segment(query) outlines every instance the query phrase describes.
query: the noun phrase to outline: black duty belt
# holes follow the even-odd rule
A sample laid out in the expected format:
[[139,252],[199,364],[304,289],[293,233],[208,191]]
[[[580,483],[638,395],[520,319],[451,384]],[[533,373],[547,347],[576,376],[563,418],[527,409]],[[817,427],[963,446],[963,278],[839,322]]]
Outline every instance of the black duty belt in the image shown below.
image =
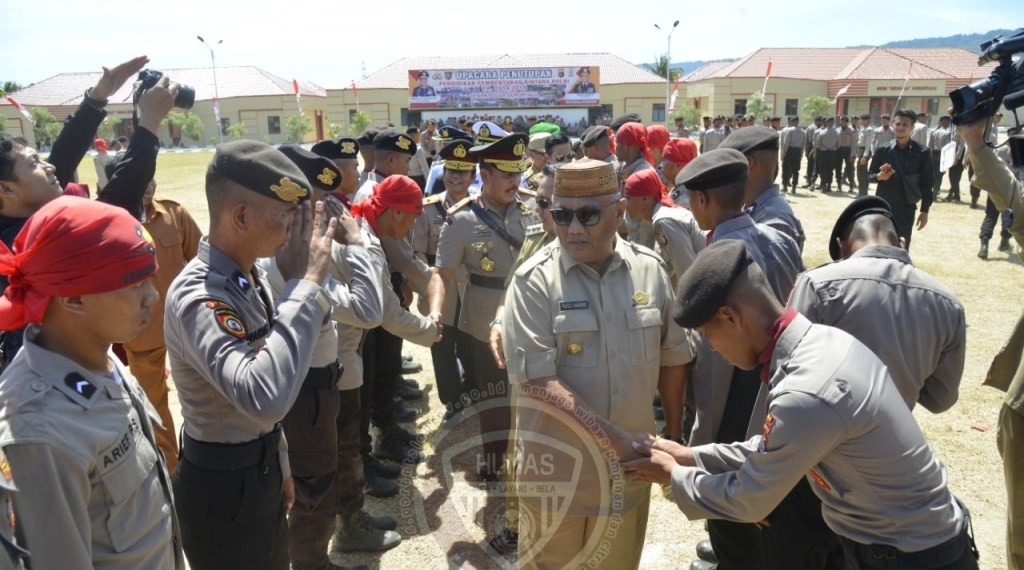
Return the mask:
[[970,546],[971,539],[968,530],[968,526],[965,522],[964,528],[957,536],[938,545],[922,551],[909,553],[900,551],[890,545],[865,545],[840,537],[856,553],[857,559],[867,567],[882,570],[895,570],[909,568],[932,568],[950,564],[958,560]]
[[311,367],[307,373],[302,388],[315,390],[336,388],[337,382],[341,375],[343,370],[342,364],[335,362],[325,367]]
[[280,440],[282,432],[280,424],[276,424],[273,430],[262,437],[240,444],[213,443],[203,442],[192,438],[187,433],[183,433],[181,453],[186,460],[195,465],[202,468],[215,471],[230,471],[260,465],[267,466],[270,458],[278,453]]
[[501,290],[505,290],[505,278],[499,277],[489,277],[471,273],[469,276],[469,282],[474,285],[485,288]]
[[432,267],[435,266],[436,260],[436,254],[426,254],[426,258],[428,263],[428,265]]

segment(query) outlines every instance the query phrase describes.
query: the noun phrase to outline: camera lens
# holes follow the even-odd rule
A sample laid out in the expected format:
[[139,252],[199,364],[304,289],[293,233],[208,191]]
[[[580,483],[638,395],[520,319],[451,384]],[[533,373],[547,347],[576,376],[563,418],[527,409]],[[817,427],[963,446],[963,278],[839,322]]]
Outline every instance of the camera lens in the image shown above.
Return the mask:
[[190,109],[193,107],[195,100],[195,91],[193,87],[185,84],[179,84],[178,91],[175,101],[175,107],[182,109]]

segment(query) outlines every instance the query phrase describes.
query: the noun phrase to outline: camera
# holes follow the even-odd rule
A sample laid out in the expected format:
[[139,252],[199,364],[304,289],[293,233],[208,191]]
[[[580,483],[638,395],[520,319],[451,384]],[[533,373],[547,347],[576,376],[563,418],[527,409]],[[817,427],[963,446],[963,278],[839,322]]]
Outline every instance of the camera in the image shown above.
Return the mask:
[[1023,59],[1019,57],[1014,61],[1013,56],[1024,51],[1024,28],[1020,28],[1011,37],[998,36],[980,45],[982,52],[979,58],[979,65],[994,61],[1000,62],[990,76],[958,89],[949,94],[954,110],[953,123],[958,125],[993,116],[1002,103],[1010,111],[1024,104],[1024,74],[1021,67]]
[[[144,91],[153,87],[163,77],[163,73],[159,71],[147,69],[140,72],[138,76],[139,85],[136,90],[135,95],[136,102]],[[175,98],[175,107],[182,109],[191,109],[195,101],[195,91],[193,87],[185,84],[178,84],[178,92]]]

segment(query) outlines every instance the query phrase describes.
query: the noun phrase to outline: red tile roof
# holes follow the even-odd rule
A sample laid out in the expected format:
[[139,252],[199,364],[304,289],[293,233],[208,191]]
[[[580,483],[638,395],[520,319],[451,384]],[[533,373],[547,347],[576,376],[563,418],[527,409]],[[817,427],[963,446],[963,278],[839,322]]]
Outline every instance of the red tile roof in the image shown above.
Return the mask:
[[664,78],[610,53],[565,53],[561,54],[521,54],[444,56],[417,56],[403,58],[355,82],[358,89],[408,89],[408,70],[413,69],[517,68],[536,67],[575,67],[587,65],[600,67],[600,83],[604,85],[646,83],[664,83]]
[[[13,95],[18,102],[26,106],[48,106],[77,105],[86,89],[95,85],[102,74],[98,72],[84,73],[62,73],[30,85]],[[253,66],[217,67],[217,91],[221,99],[234,97],[294,94],[292,80],[283,78]],[[211,100],[215,97],[212,68],[194,68],[190,69],[172,69],[162,70],[174,81],[195,87],[197,100]],[[299,81],[301,96],[326,97],[326,91],[315,83]],[[120,102],[131,97],[132,86],[130,82],[111,97],[109,101]]]

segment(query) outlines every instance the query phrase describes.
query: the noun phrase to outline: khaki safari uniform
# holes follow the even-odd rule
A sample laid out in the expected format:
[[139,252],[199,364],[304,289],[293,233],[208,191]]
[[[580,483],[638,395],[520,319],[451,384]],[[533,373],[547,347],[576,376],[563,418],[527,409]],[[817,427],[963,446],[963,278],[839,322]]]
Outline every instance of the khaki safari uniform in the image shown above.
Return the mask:
[[34,341],[40,329],[32,324],[26,329],[24,347],[0,377],[0,395],[6,403],[0,416],[0,445],[7,457],[0,464],[0,473],[9,484],[12,474],[18,474],[17,494],[12,507],[9,501],[4,504],[3,520],[16,523],[34,569],[134,569],[157,570],[185,567],[168,474],[154,438],[154,427],[161,420],[138,384],[112,352],[108,355],[115,368],[111,375],[94,374],[61,355],[45,350]]
[[[554,241],[519,267],[506,298],[503,337],[510,382],[519,384],[555,376],[600,415],[627,430],[654,433],[653,405],[660,368],[686,364],[694,358],[688,332],[670,320],[674,293],[663,263],[650,249],[617,238],[612,260],[603,275],[576,261]],[[521,525],[520,554],[530,568],[560,568],[573,561],[572,567],[637,568],[644,540],[651,486],[626,481],[608,465],[593,435],[528,396],[519,395],[516,408],[515,460],[521,510],[534,524]],[[583,549],[590,535],[609,539],[608,557],[595,566],[585,566],[595,552]],[[613,538],[606,527],[614,514],[623,518]],[[552,485],[560,502],[550,503],[551,494],[536,491]],[[557,515],[555,523],[545,526],[546,515]]]
[[789,305],[815,323],[837,327],[849,333],[866,345],[884,362],[903,400],[911,409],[918,403],[933,413],[945,412],[955,404],[965,361],[966,325],[964,308],[950,289],[928,274],[914,267],[907,250],[887,245],[869,245],[858,250],[850,258],[807,271],[798,278],[789,299]]
[[658,203],[655,207],[652,224],[653,228],[655,250],[666,264],[668,273],[673,286],[694,261],[697,255],[707,244],[706,236],[689,210],[681,207],[668,207]]
[[671,482],[675,502],[689,519],[712,518],[751,522],[763,520],[797,483],[805,478],[821,501],[824,520],[856,552],[870,549],[886,558],[895,558],[960,541],[967,557],[967,527],[964,511],[946,486],[946,473],[888,375],[884,364],[865,346],[844,331],[811,323],[797,314],[792,322],[782,331],[770,357],[769,407],[759,434],[741,443],[704,445],[693,449],[697,467],[674,467]]

